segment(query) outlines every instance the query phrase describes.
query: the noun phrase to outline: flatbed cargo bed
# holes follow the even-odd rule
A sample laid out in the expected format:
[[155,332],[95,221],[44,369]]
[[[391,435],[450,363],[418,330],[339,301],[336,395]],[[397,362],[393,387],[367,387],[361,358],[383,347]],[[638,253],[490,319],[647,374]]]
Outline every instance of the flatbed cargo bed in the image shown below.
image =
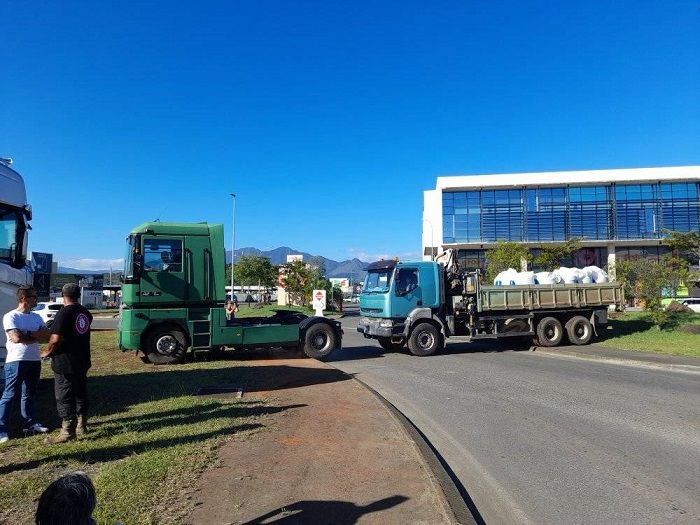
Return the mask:
[[602,283],[600,284],[568,284],[532,285],[480,286],[480,299],[477,303],[479,312],[506,310],[512,311],[523,310],[543,310],[577,308],[596,308],[613,305],[622,310],[624,303],[624,293],[622,285],[618,283]]

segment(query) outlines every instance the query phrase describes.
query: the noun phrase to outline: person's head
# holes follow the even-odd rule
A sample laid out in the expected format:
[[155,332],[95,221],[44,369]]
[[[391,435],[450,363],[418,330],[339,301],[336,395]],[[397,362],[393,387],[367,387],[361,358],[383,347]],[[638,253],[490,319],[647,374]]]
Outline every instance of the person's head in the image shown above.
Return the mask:
[[94,485],[85,472],[75,472],[63,476],[51,483],[40,496],[35,516],[35,525],[91,525],[96,522],[91,518],[96,505],[96,495]]
[[18,288],[16,295],[17,299],[19,305],[28,307],[30,309],[36,306],[37,300],[38,298],[36,290],[31,286],[22,286]]
[[62,288],[61,294],[64,299],[64,303],[71,304],[77,302],[80,298],[80,288],[78,284],[74,283],[66,283]]

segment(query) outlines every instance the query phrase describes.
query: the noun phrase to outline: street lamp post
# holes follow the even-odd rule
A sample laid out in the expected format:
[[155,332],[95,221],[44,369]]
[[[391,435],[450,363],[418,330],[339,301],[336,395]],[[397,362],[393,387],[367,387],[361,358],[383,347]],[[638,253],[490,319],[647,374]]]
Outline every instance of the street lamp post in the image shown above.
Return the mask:
[[433,228],[432,224],[429,220],[425,219],[421,219],[425,222],[430,226],[431,242],[430,251],[431,261],[435,260],[434,259],[434,247]]
[[233,302],[234,292],[234,272],[235,244],[235,222],[236,200],[236,193],[229,193],[232,197],[233,202],[232,223],[232,246],[231,269],[231,295],[230,297]]

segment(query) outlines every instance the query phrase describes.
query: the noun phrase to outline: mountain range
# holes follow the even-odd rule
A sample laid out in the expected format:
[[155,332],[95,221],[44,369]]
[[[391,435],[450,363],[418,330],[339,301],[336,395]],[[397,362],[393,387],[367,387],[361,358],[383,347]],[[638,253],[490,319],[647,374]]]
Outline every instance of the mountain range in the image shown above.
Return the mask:
[[[252,255],[265,257],[269,258],[273,266],[287,263],[287,255],[302,255],[304,261],[308,262],[312,260],[322,261],[324,265],[326,277],[350,278],[354,281],[363,281],[366,273],[365,269],[369,263],[364,262],[357,258],[341,261],[337,261],[320,256],[314,256],[308,253],[297,250],[287,247],[281,247],[271,250],[265,251],[252,247],[245,247],[247,248],[236,249],[235,254],[236,259],[244,255],[248,256]],[[58,271],[59,274],[78,274],[85,275],[106,274],[110,273],[109,269],[103,270],[84,270],[67,267],[59,266]],[[229,265],[231,261],[231,251],[226,251],[226,261]],[[115,277],[120,272],[112,270]]]
[[[272,250],[265,251],[252,247],[248,247],[235,250],[235,257],[255,255],[269,258],[273,265],[286,264],[288,255],[302,255],[304,261],[308,262],[312,260],[322,261],[324,265],[326,277],[350,278],[354,281],[360,281],[364,280],[368,263],[356,258],[343,261],[337,261],[320,256],[316,256],[287,247],[279,247]],[[226,260],[227,264],[231,262],[231,251],[226,251]]]

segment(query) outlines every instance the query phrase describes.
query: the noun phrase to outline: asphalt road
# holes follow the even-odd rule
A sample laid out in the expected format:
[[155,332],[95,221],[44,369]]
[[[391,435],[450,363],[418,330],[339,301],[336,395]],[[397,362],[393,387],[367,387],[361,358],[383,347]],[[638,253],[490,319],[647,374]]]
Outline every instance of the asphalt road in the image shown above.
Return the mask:
[[411,419],[438,450],[469,493],[487,523],[664,523],[700,523],[700,374],[607,363],[527,351],[511,351],[507,346],[451,344],[443,354],[420,359],[405,353],[384,353],[377,343],[356,332],[357,316],[344,317],[344,349],[334,354],[331,364],[372,386]]
[[118,327],[119,319],[114,317],[94,317],[91,325],[91,329],[104,330],[116,330]]

